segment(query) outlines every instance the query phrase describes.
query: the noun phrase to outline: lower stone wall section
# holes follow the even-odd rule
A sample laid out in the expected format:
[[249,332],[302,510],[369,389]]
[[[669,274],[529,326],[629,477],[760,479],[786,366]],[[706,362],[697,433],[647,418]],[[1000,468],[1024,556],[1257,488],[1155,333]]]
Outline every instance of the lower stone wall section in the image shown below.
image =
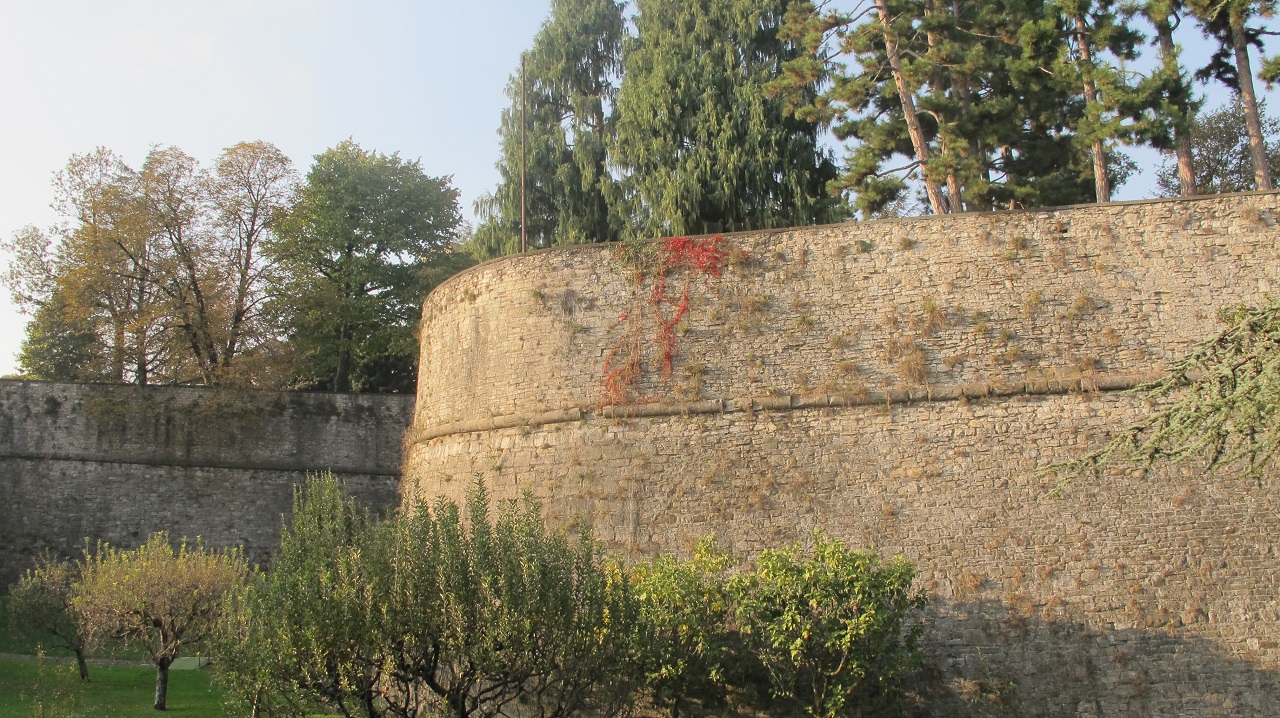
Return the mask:
[[918,585],[932,597],[926,643],[934,691],[928,712],[938,715],[1146,716],[1265,715],[1280,703],[1280,568],[1274,539],[1280,535],[1280,495],[1271,479],[1260,483],[1227,475],[1207,477],[1195,466],[1161,467],[1147,475],[1120,469],[1097,479],[1078,479],[1051,497],[1057,479],[1037,476],[1037,469],[1097,445],[1106,433],[1135,420],[1146,408],[1137,398],[1117,393],[1084,393],[906,404],[569,422],[438,436],[410,445],[402,490],[406,499],[442,496],[460,500],[479,477],[497,498],[516,498],[527,490],[543,503],[550,521],[564,527],[588,524],[609,547],[631,557],[686,550],[707,533],[741,556],[797,540],[820,528],[856,547],[875,547],[884,555],[902,554],[919,565]]
[[201,537],[208,546],[242,547],[251,562],[265,562],[278,545],[282,519],[291,510],[293,490],[311,472],[330,470],[361,500],[381,513],[395,506],[402,453],[401,440],[413,412],[413,397],[199,389],[184,387],[142,387],[0,380],[0,594],[46,549],[64,557],[78,557],[86,543],[102,540],[128,549],[140,544],[154,531],[168,531],[174,539]]
[[[122,547],[136,547],[155,531],[168,531],[173,539],[200,537],[208,547],[240,547],[251,562],[263,564],[278,547],[283,520],[291,511],[294,487],[305,481],[305,472],[274,470],[128,464],[56,460],[0,459],[0,506],[0,545],[5,547],[0,579],[7,588],[44,549],[60,556],[78,557],[86,543],[100,540]],[[397,503],[396,476],[334,473],[360,501],[382,512],[393,508]]]

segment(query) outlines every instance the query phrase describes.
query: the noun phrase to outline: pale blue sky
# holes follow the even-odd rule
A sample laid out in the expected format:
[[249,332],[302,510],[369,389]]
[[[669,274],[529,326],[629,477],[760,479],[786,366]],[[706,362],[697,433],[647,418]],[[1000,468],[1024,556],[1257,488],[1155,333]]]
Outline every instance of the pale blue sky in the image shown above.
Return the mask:
[[[485,3],[371,0],[344,3],[330,0],[111,0],[0,2],[0,140],[5,171],[0,172],[0,232],[6,237],[25,224],[53,224],[51,178],[71,154],[106,146],[137,167],[153,144],[176,145],[209,165],[223,147],[245,140],[266,140],[281,148],[304,174],[313,156],[349,136],[366,148],[419,159],[428,175],[452,175],[468,217],[474,200],[497,183],[497,129],[507,79],[547,13],[550,0],[491,0]],[[12,373],[25,321],[9,304],[7,290],[0,299],[0,374]],[[1149,196],[1151,180],[1140,178],[1121,189],[1118,200]],[[1144,168],[1158,166],[1159,157],[1137,157]]]

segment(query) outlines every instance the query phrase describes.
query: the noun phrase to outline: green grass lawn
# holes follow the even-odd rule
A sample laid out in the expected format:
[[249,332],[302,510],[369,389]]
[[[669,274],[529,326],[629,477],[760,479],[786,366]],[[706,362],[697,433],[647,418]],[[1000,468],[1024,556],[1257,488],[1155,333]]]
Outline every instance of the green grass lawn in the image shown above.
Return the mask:
[[[80,683],[74,660],[50,660],[41,662],[0,658],[0,718],[127,718],[171,715],[198,718],[223,718],[226,714],[223,706],[224,692],[219,686],[210,684],[210,671],[176,670],[169,672],[168,711],[161,713],[152,709],[155,675],[153,666],[112,666],[90,665],[90,683]],[[35,655],[41,646],[42,638],[14,628],[8,614],[8,596],[0,596],[0,653]],[[140,650],[117,650],[92,651],[91,656],[130,660],[145,659]],[[45,648],[45,653],[52,658],[70,658],[74,655],[65,649]]]
[[152,709],[155,674],[154,668],[90,666],[90,683],[81,684],[74,663],[49,661],[41,662],[0,659],[0,718],[61,718],[73,716],[84,718],[154,718],[165,715],[182,716],[193,718],[222,718],[226,715],[223,704],[224,692],[216,685],[211,685],[209,671],[171,671],[169,680],[168,709],[164,714]]

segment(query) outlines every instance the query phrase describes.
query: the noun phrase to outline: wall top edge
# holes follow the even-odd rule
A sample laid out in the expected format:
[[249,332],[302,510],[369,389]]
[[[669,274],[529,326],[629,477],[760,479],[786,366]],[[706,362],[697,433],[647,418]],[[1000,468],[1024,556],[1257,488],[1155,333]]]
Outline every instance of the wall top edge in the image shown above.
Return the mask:
[[226,387],[152,384],[140,386],[133,384],[106,382],[72,382],[17,378],[18,377],[0,377],[0,388],[17,386],[64,387],[75,389],[164,393],[181,392],[197,395],[232,394],[251,396],[257,398],[277,397],[348,398],[356,400],[369,399],[402,399],[412,404],[416,398],[415,394],[378,393],[349,393],[314,391],[278,390],[261,389],[241,387]]
[[[1129,200],[1104,203],[1089,203],[1048,207],[997,210],[946,215],[929,215],[868,220],[848,220],[843,222],[817,225],[807,225],[706,234],[687,235],[694,239],[718,235],[731,238],[807,230],[820,230],[854,226],[895,226],[994,217],[1008,217],[1042,215],[1091,210],[1122,210],[1133,207],[1166,204],[1172,205],[1205,203],[1227,199],[1274,195],[1280,195],[1280,189],[1243,192]],[[597,252],[616,245],[616,241],[584,244],[557,246],[491,258],[461,271],[444,280],[429,292],[426,299],[446,287],[480,271],[496,265],[554,253],[567,254],[586,252]],[[647,241],[654,241],[662,237],[652,237]]]

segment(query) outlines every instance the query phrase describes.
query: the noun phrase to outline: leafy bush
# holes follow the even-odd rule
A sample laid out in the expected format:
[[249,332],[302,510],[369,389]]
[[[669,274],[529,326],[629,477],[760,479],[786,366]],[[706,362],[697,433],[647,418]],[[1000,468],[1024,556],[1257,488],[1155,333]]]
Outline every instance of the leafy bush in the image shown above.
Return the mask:
[[637,618],[628,583],[619,565],[606,561],[589,536],[569,537],[547,531],[533,502],[502,504],[491,521],[489,499],[481,484],[472,493],[465,513],[446,501],[376,524],[328,476],[311,478],[299,495],[275,565],[240,597],[222,632],[223,679],[231,692],[254,708],[303,714],[322,703],[346,715],[383,716],[442,712],[461,717],[498,715],[518,701],[545,718],[575,714],[588,709],[604,717],[620,711],[630,695],[631,657]]
[[674,716],[732,708],[758,712],[804,712],[820,718],[892,712],[899,704],[901,680],[917,661],[915,615],[924,599],[910,589],[915,569],[901,558],[883,565],[873,554],[855,552],[817,532],[811,552],[796,546],[760,554],[752,570],[742,569],[709,539],[701,542],[688,562],[662,555],[628,569],[605,557],[588,534],[573,537],[547,530],[533,501],[506,502],[493,511],[483,484],[476,484],[464,510],[445,500],[377,523],[329,477],[312,477],[296,499],[275,564],[236,598],[221,633],[218,667],[229,692],[256,713],[306,715],[324,707],[349,716],[414,716],[434,713],[483,718],[519,712],[549,718],[589,713],[607,718],[641,701]]
[[811,552],[797,544],[780,550],[766,550],[757,558],[755,570],[737,575],[731,586],[737,602],[736,618],[753,657],[768,674],[772,696],[796,703],[804,712],[817,718],[892,713],[901,708],[902,680],[920,662],[917,644],[920,627],[914,614],[925,605],[923,594],[912,590],[914,566],[900,557],[884,565],[874,553],[855,552],[817,530]]

